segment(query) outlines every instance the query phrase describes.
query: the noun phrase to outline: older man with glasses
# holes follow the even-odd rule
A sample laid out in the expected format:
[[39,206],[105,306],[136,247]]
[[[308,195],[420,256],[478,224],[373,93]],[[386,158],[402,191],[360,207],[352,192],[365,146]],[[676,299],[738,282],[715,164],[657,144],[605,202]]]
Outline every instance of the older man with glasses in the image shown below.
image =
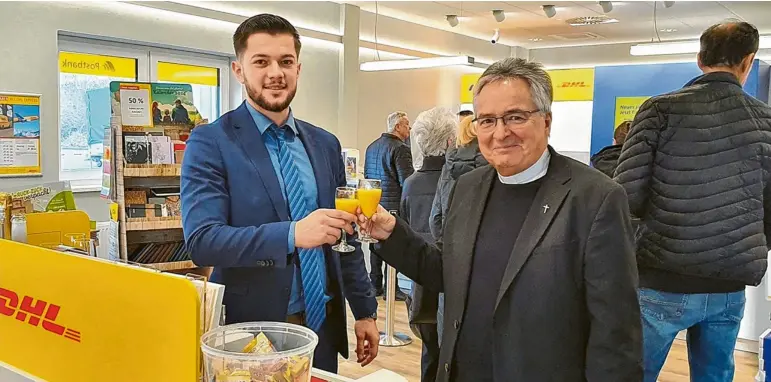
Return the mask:
[[482,75],[474,90],[474,106],[480,150],[490,164],[461,176],[452,192],[442,242],[432,246],[400,219],[381,208],[369,221],[360,214],[359,221],[380,243],[373,246],[374,252],[426,289],[445,293],[444,324],[437,381],[479,382],[528,381],[580,382],[584,381],[633,382],[642,380],[641,316],[636,294],[637,274],[627,197],[623,189],[602,173],[555,152],[548,144],[551,122],[552,84],[542,65],[511,57],[491,65]]

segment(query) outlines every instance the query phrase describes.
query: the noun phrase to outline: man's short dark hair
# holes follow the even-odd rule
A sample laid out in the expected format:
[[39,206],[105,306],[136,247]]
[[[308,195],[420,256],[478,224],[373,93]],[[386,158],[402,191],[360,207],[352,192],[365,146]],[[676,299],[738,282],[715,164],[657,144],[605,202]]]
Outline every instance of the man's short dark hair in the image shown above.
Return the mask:
[[759,34],[757,28],[750,23],[739,21],[729,21],[713,25],[703,32],[700,39],[700,47],[699,58],[703,66],[710,67],[724,66],[729,67],[735,67],[741,63],[743,59],[749,55],[757,52],[759,48]]
[[474,114],[474,112],[469,110],[462,110],[458,112],[458,115],[461,117],[466,117]]
[[293,36],[296,53],[299,56],[301,48],[300,36],[296,28],[287,20],[283,17],[271,14],[259,14],[249,18],[239,25],[233,36],[233,43],[236,56],[240,58],[247,45],[249,37],[258,33],[266,33],[274,36],[284,34]]

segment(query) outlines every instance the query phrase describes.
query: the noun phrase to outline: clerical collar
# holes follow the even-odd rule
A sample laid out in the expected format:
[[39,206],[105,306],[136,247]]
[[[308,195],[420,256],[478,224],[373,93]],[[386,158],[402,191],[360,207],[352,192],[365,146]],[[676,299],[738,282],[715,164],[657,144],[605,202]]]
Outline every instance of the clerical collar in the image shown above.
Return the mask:
[[509,176],[503,176],[499,174],[497,175],[502,184],[526,184],[538,180],[546,175],[551,157],[549,149],[547,148],[539,159],[531,166],[522,172]]

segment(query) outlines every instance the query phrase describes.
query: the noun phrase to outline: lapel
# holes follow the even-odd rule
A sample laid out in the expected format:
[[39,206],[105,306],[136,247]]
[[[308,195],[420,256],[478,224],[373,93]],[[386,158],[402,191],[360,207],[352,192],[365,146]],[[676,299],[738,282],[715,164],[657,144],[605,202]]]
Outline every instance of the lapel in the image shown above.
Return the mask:
[[243,102],[240,107],[234,111],[232,118],[235,133],[240,146],[259,174],[259,178],[265,187],[275,209],[281,221],[289,221],[288,208],[284,199],[282,191],[269,154],[265,144],[259,131],[245,104]]
[[327,156],[323,152],[314,138],[312,131],[315,127],[297,119],[295,119],[296,126],[298,130],[300,138],[305,148],[311,163],[318,191],[317,200],[317,204],[319,208],[334,208],[326,202],[334,200],[333,190],[331,189],[329,177],[334,175],[330,170]]
[[[496,171],[489,165],[484,173],[481,180],[480,188],[468,190],[472,195],[460,199],[472,201],[464,208],[460,208],[457,219],[459,228],[452,231],[457,232],[460,239],[456,242],[457,250],[452,251],[455,255],[451,262],[456,265],[451,271],[454,275],[458,275],[459,282],[454,284],[460,288],[460,296],[463,303],[461,306],[465,309],[472,265],[474,250],[482,217]],[[461,194],[453,197],[462,197]]]
[[[567,165],[567,160],[549,147],[551,157],[548,170],[531,206],[526,217],[509,259],[497,297],[495,306],[496,310],[506,292],[540,241],[559,211],[562,204],[569,192],[570,188],[568,184],[571,178],[570,170]],[[550,207],[545,211],[545,205]]]

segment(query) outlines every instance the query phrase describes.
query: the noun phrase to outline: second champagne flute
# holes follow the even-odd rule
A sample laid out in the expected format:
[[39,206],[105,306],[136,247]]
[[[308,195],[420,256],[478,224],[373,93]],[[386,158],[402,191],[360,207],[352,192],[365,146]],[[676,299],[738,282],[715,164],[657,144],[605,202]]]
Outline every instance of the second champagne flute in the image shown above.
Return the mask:
[[[361,179],[358,184],[357,197],[361,209],[364,216],[369,220],[377,211],[382,194],[381,185],[381,180],[371,179]],[[378,241],[370,236],[368,232],[364,232],[359,225],[359,237],[358,241],[362,243],[377,243]]]
[[[335,208],[338,210],[344,211],[349,213],[355,215],[359,204],[358,200],[356,198],[356,189],[347,187],[336,187]],[[342,232],[340,241],[341,242],[331,248],[334,250],[343,253],[349,253],[355,251],[355,247],[347,243],[347,235],[344,229]]]

